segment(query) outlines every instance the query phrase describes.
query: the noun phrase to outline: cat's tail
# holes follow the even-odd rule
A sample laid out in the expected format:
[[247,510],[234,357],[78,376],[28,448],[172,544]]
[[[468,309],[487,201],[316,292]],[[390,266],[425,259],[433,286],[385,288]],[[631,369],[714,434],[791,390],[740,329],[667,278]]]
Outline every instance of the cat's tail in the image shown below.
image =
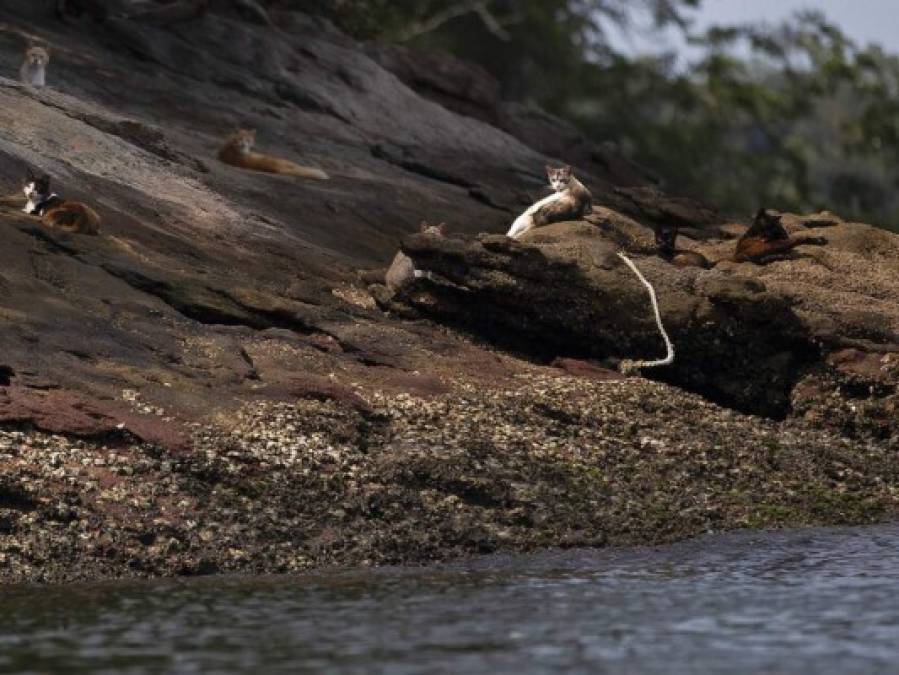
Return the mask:
[[47,225],[65,231],[79,234],[92,235],[98,235],[100,231],[101,219],[97,212],[87,205],[80,202],[64,202],[61,206],[52,208],[45,213],[41,220]]
[[525,212],[514,221],[506,236],[512,238],[518,238],[533,227],[533,216],[529,212]]
[[330,176],[322,170],[316,168],[299,165],[285,160],[280,172],[285,174],[309,179],[320,180],[329,180]]
[[289,160],[253,152],[233,158],[225,153],[220,153],[220,158],[227,163],[234,165],[259,171],[288,175],[317,180],[329,180],[329,174],[319,169],[299,165]]
[[648,291],[658,329],[666,347],[666,358],[648,361],[640,360],[623,360],[618,368],[624,373],[632,373],[644,368],[651,368],[670,365],[674,362],[675,356],[674,347],[663,325],[655,291],[653,287],[636,266],[624,253],[619,252],[618,255],[623,261],[635,274]]

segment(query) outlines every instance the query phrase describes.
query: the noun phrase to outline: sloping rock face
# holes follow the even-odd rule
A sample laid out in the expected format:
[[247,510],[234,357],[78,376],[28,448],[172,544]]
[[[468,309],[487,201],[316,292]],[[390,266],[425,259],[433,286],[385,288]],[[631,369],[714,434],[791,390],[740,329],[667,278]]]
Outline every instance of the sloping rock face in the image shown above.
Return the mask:
[[[279,354],[276,340],[262,340],[266,354],[251,355],[261,332],[283,330],[282,339],[327,361],[346,363],[351,369],[371,363],[415,370],[433,343],[385,320],[361,290],[353,290],[356,268],[389,262],[403,234],[416,230],[420,220],[445,221],[454,232],[504,231],[513,216],[542,193],[544,155],[493,125],[452,111],[419,95],[331,26],[295,11],[276,14],[278,29],[245,22],[225,12],[165,28],[112,17],[100,26],[89,19],[62,25],[42,3],[12,0],[0,6],[0,73],[16,74],[22,48],[31,40],[48,45],[53,53],[47,89],[37,90],[0,78],[0,190],[14,194],[26,168],[49,172],[59,193],[92,203],[104,219],[102,237],[86,238],[53,231],[11,208],[2,210],[0,299],[2,362],[19,386],[58,389],[101,400],[118,400],[123,389],[136,389],[192,420],[246,392],[277,385],[314,366]],[[242,171],[219,163],[214,156],[225,135],[238,125],[257,128],[259,149],[326,170],[333,178],[325,183]],[[633,186],[633,167],[623,160],[582,176],[599,198],[658,219],[672,200],[650,189],[640,205],[618,192],[618,185]],[[391,356],[366,354],[369,348],[381,350],[391,334]],[[265,378],[258,372],[267,358],[273,359]]]
[[543,110],[534,104],[522,104],[503,101],[500,96],[500,85],[490,74],[479,68],[444,53],[419,54],[407,48],[393,45],[368,45],[366,51],[380,64],[418,94],[462,115],[488,122],[544,155],[561,160],[576,167],[579,175],[590,176],[590,184],[597,201],[649,223],[676,223],[682,227],[695,228],[692,234],[701,236],[708,226],[720,223],[721,216],[708,206],[692,200],[665,195],[656,188],[661,179],[648,169],[625,159],[610,140],[600,143],[586,137],[570,123]]
[[[838,225],[824,257],[761,268],[719,266],[710,272],[676,270],[648,257],[638,260],[661,291],[663,311],[678,345],[678,362],[658,377],[723,403],[787,421],[745,416],[665,384],[620,376],[598,361],[655,354],[660,348],[641,286],[616,262],[615,250],[651,254],[651,226],[677,223],[711,254],[741,231],[703,204],[662,194],[644,172],[600,145],[578,155],[576,133],[544,115],[503,105],[494,118],[456,111],[397,77],[380,58],[314,18],[295,12],[274,13],[271,27],[217,12],[166,28],[118,18],[58,24],[46,3],[6,0],[0,6],[0,74],[15,75],[26,41],[45,42],[53,52],[48,89],[34,90],[0,76],[0,193],[14,194],[26,168],[49,172],[60,195],[92,203],[104,221],[100,237],[77,236],[50,229],[11,206],[0,209],[0,579],[17,581],[302,569],[321,564],[419,563],[490,550],[527,550],[536,546],[668,541],[714,528],[869,522],[896,514],[895,387],[894,240],[857,225]],[[553,226],[516,245],[496,236],[543,190],[543,163],[571,159],[601,205],[588,223]],[[325,169],[333,179],[322,183],[241,171],[215,159],[222,137],[239,125],[257,128],[259,150]],[[395,298],[358,280],[357,269],[384,266],[421,220],[444,221],[460,240],[411,237],[404,247],[420,266],[440,272]],[[475,74],[441,70],[450,83]],[[478,98],[494,106],[487,87]]]
[[[13,370],[17,384],[78,390],[107,400],[126,388],[150,389],[166,404],[194,414],[229,399],[221,392],[260,386],[245,343],[266,330],[290,330],[290,343],[314,343],[321,353],[359,363],[360,322],[372,322],[371,333],[398,331],[369,307],[333,290],[355,278],[355,268],[388,262],[402,235],[416,229],[421,219],[444,221],[457,232],[504,231],[512,217],[541,192],[544,156],[493,126],[453,112],[418,95],[330,26],[299,13],[276,14],[278,29],[246,23],[229,14],[215,14],[166,28],[111,17],[100,26],[87,19],[68,25],[58,23],[42,3],[12,0],[0,6],[0,73],[15,74],[24,44],[35,39],[53,50],[48,89],[36,91],[8,79],[0,79],[0,191],[15,193],[26,167],[51,173],[58,193],[91,202],[104,217],[103,235],[95,240],[51,231],[12,209],[3,211],[0,233],[3,365]],[[220,164],[214,156],[225,135],[238,125],[258,128],[259,149],[327,170],[333,180],[318,183],[243,171]],[[289,362],[272,369],[289,373],[309,367]]]
[[[389,260],[400,236],[426,217],[447,219],[460,228],[500,227],[509,217],[523,173],[536,185],[541,158],[533,151],[487,125],[462,118],[419,98],[341,35],[303,15],[284,15],[284,32],[265,29],[215,14],[168,30],[112,19],[100,27],[87,20],[67,27],[54,22],[43,3],[5,2],[0,10],[4,38],[0,69],[13,75],[24,42],[38,38],[54,50],[48,89],[37,91],[0,79],[0,184],[8,195],[17,189],[26,166],[51,173],[57,192],[92,202],[105,220],[101,238],[85,238],[51,231],[12,209],[2,212],[2,360],[19,386],[81,391],[98,399],[118,399],[123,388],[141,390],[189,416],[206,414],[237,392],[279,382],[261,378],[265,357],[249,355],[261,332],[285,330],[284,343],[329,359],[391,361],[391,356],[360,357],[369,338],[388,329],[380,314],[333,292],[353,276],[355,265]],[[214,155],[224,135],[239,124],[258,128],[260,149],[326,169],[334,179],[322,184],[240,171],[217,163]],[[311,366],[285,356],[270,367],[287,378]],[[508,207],[491,206],[474,193],[493,196]]]

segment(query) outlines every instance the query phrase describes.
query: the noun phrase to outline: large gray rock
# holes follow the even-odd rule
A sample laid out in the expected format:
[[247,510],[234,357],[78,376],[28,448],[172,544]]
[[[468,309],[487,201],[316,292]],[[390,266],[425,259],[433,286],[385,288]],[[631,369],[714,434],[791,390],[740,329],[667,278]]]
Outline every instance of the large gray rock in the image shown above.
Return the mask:
[[[829,240],[829,246],[797,254],[795,259],[762,266],[729,262],[734,240],[710,240],[701,245],[687,243],[718,263],[712,270],[676,267],[647,252],[652,230],[611,211],[599,209],[590,223],[561,223],[530,232],[521,243],[494,236],[455,240],[417,235],[406,240],[403,249],[419,268],[434,272],[434,280],[423,279],[405,293],[381,299],[385,306],[453,325],[502,346],[541,360],[569,357],[615,361],[664,355],[664,348],[654,324],[646,291],[615,254],[622,249],[637,253],[636,262],[658,290],[663,320],[677,348],[675,364],[645,374],[702,394],[722,404],[753,413],[776,417],[794,414],[847,431],[899,438],[899,396],[899,237],[866,225],[847,223],[814,228]],[[810,229],[797,217],[786,217],[794,231]]]

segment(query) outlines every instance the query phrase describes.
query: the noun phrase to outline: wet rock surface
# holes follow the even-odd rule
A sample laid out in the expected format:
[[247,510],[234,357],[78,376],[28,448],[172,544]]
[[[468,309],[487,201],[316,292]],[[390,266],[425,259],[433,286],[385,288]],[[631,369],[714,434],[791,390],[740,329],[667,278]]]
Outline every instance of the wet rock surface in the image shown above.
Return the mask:
[[[486,118],[434,101],[333,28],[301,13],[278,13],[269,27],[218,12],[167,27],[123,18],[56,23],[42,3],[8,0],[0,8],[0,73],[15,74],[25,42],[36,39],[53,49],[48,89],[34,90],[0,76],[0,193],[14,194],[26,166],[51,173],[58,193],[93,204],[104,221],[99,238],[55,232],[13,207],[0,207],[0,576],[10,581],[290,570],[329,564],[417,563],[492,550],[671,540],[711,528],[867,522],[895,515],[897,332],[896,237],[831,217],[791,221],[790,228],[819,228],[832,244],[803,258],[762,268],[723,262],[710,271],[676,269],[652,256],[652,227],[672,221],[696,239],[681,241],[718,260],[742,230],[705,205],[662,194],[644,173],[603,145],[572,159],[599,205],[588,223],[555,225],[514,244],[497,234],[543,190],[542,165],[579,145],[570,129],[559,127],[560,145],[551,145],[553,119],[526,109]],[[678,361],[654,382],[611,372],[617,359],[651,356],[661,351],[642,286],[614,258],[619,249],[629,250],[659,290],[663,313],[678,347]],[[326,170],[333,179],[324,183],[239,171],[214,159],[223,137],[236,126],[257,127],[259,150]],[[361,282],[356,270],[387,265],[400,243],[419,266],[436,272],[398,296]],[[466,81],[480,104],[497,105],[488,87],[467,71],[442,71],[444,94]],[[457,238],[408,237],[422,221],[445,222]],[[689,393],[783,421],[736,413]]]

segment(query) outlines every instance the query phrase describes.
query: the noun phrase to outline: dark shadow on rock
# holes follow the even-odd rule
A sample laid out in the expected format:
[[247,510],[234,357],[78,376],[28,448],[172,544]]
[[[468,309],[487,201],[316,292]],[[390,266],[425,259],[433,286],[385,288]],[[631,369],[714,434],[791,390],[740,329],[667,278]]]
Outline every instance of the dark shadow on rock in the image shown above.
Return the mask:
[[[663,346],[653,321],[647,292],[615,256],[617,245],[581,225],[561,224],[546,229],[559,235],[551,245],[530,245],[491,235],[469,240],[440,239],[414,235],[404,240],[403,249],[415,262],[415,267],[433,272],[433,280],[421,279],[397,296],[380,299],[384,306],[441,322],[543,364],[559,359],[587,359],[609,364],[625,359],[650,358],[663,354]],[[791,411],[791,394],[797,383],[824,355],[811,329],[794,311],[795,299],[768,287],[761,279],[730,274],[685,272],[651,256],[635,260],[653,282],[660,296],[663,320],[678,350],[673,366],[646,371],[646,375],[700,394],[720,404],[753,414],[782,419]]]

